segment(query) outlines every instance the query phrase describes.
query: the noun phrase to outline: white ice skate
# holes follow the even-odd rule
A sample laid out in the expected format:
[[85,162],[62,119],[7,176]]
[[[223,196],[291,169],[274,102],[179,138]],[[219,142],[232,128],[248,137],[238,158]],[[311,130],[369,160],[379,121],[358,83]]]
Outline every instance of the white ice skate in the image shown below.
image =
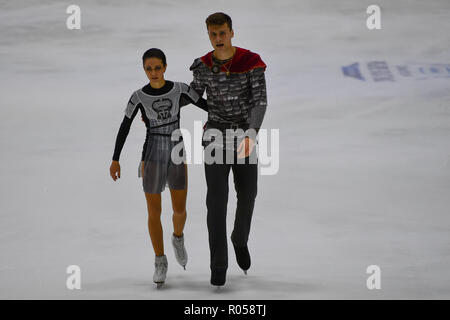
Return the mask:
[[168,268],[168,265],[167,258],[164,254],[163,256],[155,256],[155,271],[153,277],[153,281],[157,284],[157,288],[161,288],[165,281]]
[[178,263],[186,270],[186,266],[188,259],[187,252],[184,245],[184,234],[180,237],[176,236],[172,233],[172,243],[174,250],[175,256]]

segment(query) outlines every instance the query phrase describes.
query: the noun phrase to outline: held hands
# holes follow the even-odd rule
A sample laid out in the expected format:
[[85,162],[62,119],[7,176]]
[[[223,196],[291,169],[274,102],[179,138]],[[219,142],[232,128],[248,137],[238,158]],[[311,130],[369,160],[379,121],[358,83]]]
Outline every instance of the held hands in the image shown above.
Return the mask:
[[246,138],[242,140],[239,146],[237,151],[238,153],[237,158],[241,159],[249,156],[251,153],[254,147],[255,143],[251,138],[247,137]]
[[119,179],[120,177],[120,166],[119,161],[115,161],[113,160],[110,167],[110,174],[113,180],[116,181],[118,177]]
[[[253,150],[255,144],[253,139],[246,137],[240,144],[237,151],[238,153],[237,157],[241,159],[249,156]],[[115,182],[118,178],[120,178],[120,166],[119,161],[117,161],[113,160],[110,167],[110,175]],[[144,163],[142,163],[142,174],[143,176],[144,167]]]

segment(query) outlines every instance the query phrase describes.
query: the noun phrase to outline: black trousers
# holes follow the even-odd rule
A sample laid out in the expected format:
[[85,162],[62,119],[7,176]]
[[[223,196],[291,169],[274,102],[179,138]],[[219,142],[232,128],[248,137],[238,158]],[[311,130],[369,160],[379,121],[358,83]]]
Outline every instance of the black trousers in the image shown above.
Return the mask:
[[[245,163],[237,163],[236,158],[236,153],[234,150],[234,164],[219,164],[215,163],[211,164],[205,164],[205,173],[207,185],[207,197],[206,201],[207,209],[207,222],[209,237],[210,254],[211,262],[210,264],[211,270],[226,270],[228,266],[228,260],[227,237],[226,222],[229,187],[228,183],[230,170],[233,170],[234,185],[237,195],[237,206],[235,215],[234,228],[231,237],[232,242],[237,246],[243,246],[247,245],[257,190],[257,176],[258,174],[257,163],[249,164],[249,157],[245,158]],[[255,147],[252,153],[256,152]]]

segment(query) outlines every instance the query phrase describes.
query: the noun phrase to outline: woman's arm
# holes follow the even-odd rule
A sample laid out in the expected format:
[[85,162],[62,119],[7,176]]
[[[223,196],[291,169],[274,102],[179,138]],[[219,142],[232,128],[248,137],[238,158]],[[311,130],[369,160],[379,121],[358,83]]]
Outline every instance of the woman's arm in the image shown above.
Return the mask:
[[207,101],[200,96],[198,94],[195,90],[186,84],[182,83],[181,84],[181,91],[179,103],[180,108],[184,106],[189,104],[193,104],[207,112],[208,112],[208,110]]
[[120,155],[121,152],[127,137],[129,133],[130,128],[134,118],[136,115],[139,108],[137,106],[131,115],[130,119],[126,114],[123,119],[116,138],[114,153],[112,159],[112,160],[117,161],[119,161]]
[[146,133],[146,138],[144,143],[143,148],[142,154],[141,161],[144,161],[145,159],[145,155],[148,142],[149,136],[149,132],[147,128]]
[[133,120],[137,113],[140,104],[137,103],[137,97],[135,97],[135,93],[133,93],[128,102],[127,106],[125,110],[125,115],[123,119],[116,138],[115,147],[110,168],[110,175],[115,182],[120,177],[120,166],[119,162],[120,154],[128,134]]
[[180,97],[180,107],[190,104],[193,104],[205,111],[208,112],[208,107],[207,102],[204,98],[200,97],[197,101],[195,101],[188,96],[184,94],[183,93]]

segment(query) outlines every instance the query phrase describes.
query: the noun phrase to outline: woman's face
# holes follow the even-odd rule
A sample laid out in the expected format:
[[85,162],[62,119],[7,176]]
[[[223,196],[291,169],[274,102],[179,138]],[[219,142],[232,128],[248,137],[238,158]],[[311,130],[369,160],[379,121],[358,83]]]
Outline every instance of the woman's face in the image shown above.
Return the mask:
[[167,66],[168,65],[164,66],[162,60],[158,58],[154,57],[145,60],[144,65],[144,69],[147,76],[151,83],[153,82],[156,83],[160,82],[164,80],[164,74]]

